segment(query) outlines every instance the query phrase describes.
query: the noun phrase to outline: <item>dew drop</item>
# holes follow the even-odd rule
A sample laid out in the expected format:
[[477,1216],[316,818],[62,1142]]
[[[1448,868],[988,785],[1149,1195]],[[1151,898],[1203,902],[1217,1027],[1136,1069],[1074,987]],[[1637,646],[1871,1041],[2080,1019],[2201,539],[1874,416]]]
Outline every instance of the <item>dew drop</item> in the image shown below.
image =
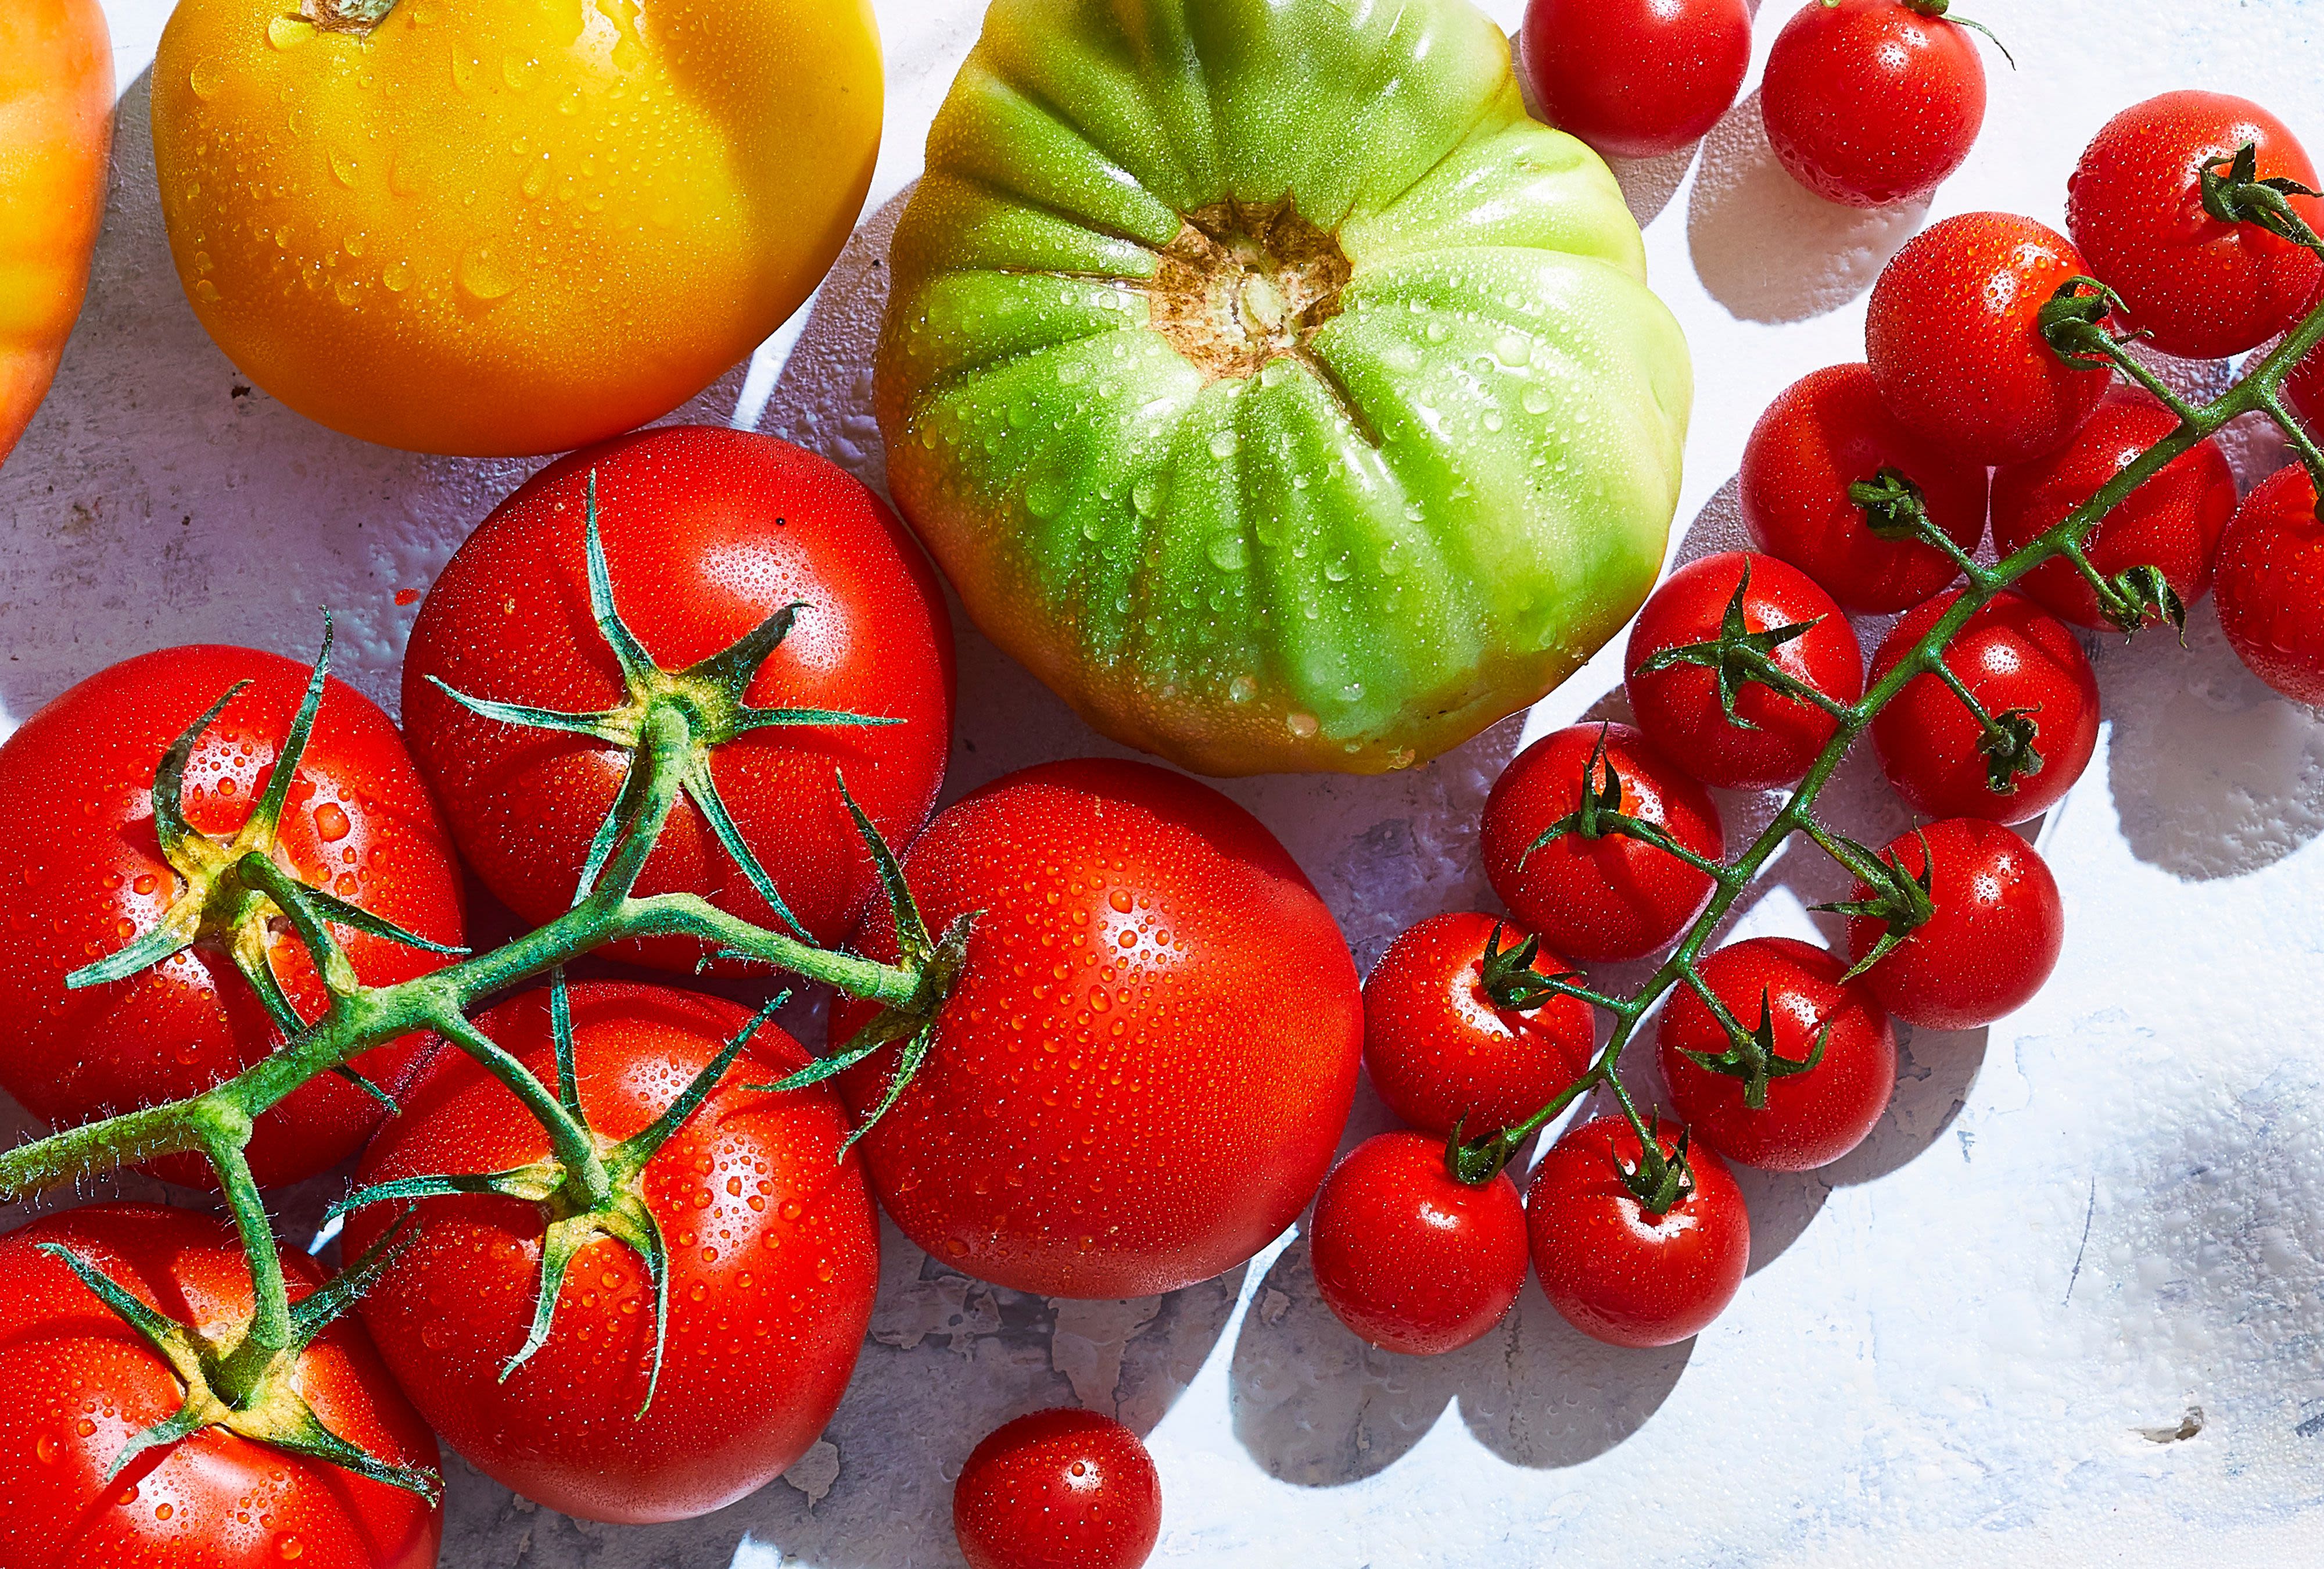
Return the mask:
[[1236,676],[1230,684],[1228,696],[1236,704],[1247,704],[1254,700],[1257,695],[1257,682],[1249,675]]
[[1547,414],[1551,406],[1551,398],[1545,389],[1536,386],[1528,388],[1522,399],[1523,407],[1528,414],[1538,416]]
[[303,16],[285,14],[277,15],[270,21],[266,32],[269,43],[279,51],[287,51],[303,44],[313,37],[316,30],[313,23]]
[[1208,441],[1209,450],[1215,458],[1224,461],[1234,457],[1240,449],[1240,443],[1239,435],[1231,429],[1223,429],[1214,433]]
[[336,802],[326,802],[315,810],[314,820],[318,834],[325,843],[336,843],[346,837],[352,827],[351,820],[346,811]]
[[401,292],[410,287],[411,280],[411,272],[408,263],[398,261],[387,264],[383,270],[381,279],[383,286],[392,292]]
[[486,245],[470,248],[461,258],[457,271],[457,281],[464,292],[479,301],[493,302],[507,297],[517,288],[517,278]]
[[206,102],[211,100],[226,83],[227,74],[224,63],[214,58],[206,57],[195,63],[189,75],[189,84],[197,97]]
[[1213,564],[1222,571],[1240,571],[1248,565],[1249,547],[1242,536],[1232,534],[1222,534],[1213,537],[1207,547],[1207,554]]
[[1287,726],[1294,735],[1301,739],[1309,739],[1314,737],[1319,730],[1319,721],[1315,715],[1303,712],[1294,712],[1286,718]]

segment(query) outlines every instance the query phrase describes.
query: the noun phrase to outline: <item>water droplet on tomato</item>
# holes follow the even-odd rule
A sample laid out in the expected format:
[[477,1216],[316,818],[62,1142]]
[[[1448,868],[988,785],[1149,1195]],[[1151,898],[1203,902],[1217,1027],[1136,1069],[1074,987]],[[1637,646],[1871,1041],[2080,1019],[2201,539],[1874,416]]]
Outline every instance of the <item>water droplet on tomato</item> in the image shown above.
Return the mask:
[[302,16],[288,14],[276,15],[268,24],[266,32],[269,43],[279,51],[287,51],[303,44],[314,36],[316,29],[312,22]]
[[515,291],[519,282],[516,277],[487,245],[470,248],[461,258],[457,269],[457,281],[464,292],[480,302],[491,303],[505,298]]
[[325,843],[336,843],[345,838],[352,829],[351,820],[344,808],[335,802],[326,802],[315,810],[314,819],[318,833]]

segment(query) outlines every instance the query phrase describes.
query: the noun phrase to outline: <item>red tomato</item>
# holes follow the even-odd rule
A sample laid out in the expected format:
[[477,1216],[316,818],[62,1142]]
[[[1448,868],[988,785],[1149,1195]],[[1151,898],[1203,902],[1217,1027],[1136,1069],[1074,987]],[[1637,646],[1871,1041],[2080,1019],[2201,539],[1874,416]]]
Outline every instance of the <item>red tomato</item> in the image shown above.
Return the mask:
[[[361,1312],[389,1365],[432,1425],[473,1465],[525,1497],[570,1515],[623,1523],[688,1518],[761,1488],[804,1454],[821,1434],[847,1384],[868,1323],[878,1275],[877,1221],[858,1161],[839,1154],[848,1129],[836,1096],[820,1088],[765,1094],[744,1086],[780,1079],[810,1060],[794,1040],[766,1024],[696,1111],[646,1166],[640,1186],[668,1247],[669,1320],[659,1383],[644,1413],[654,1347],[654,1293],[643,1261],[627,1244],[602,1236],[581,1250],[565,1278],[549,1341],[503,1380],[533,1320],[545,1225],[542,1206],[488,1194],[421,1199],[408,1241],[362,1301]],[[603,1140],[618,1141],[645,1130],[752,1019],[738,1004],[657,986],[591,983],[572,987],[576,1075],[587,1121]],[[547,1158],[548,1137],[509,1090],[464,1054],[447,1048],[364,1156],[357,1178],[364,1186],[414,1176],[510,1170]],[[548,993],[534,990],[493,1009],[479,1026],[549,1084],[556,1082]],[[394,1221],[400,1206],[384,1203],[350,1214],[345,1246],[365,1249]]]
[[1891,614],[1922,602],[1959,580],[1961,572],[1950,555],[1915,538],[1885,538],[1872,529],[1866,507],[1849,496],[1852,485],[1878,483],[1883,470],[1894,470],[1917,491],[1927,517],[1966,553],[1973,553],[1984,537],[1987,510],[1987,469],[1950,456],[1906,428],[1883,403],[1868,366],[1854,363],[1816,372],[1785,390],[1760,418],[1745,449],[1738,485],[1742,521],[1756,548],[1803,569],[1849,613]]
[[2311,352],[2294,367],[2284,382],[2282,390],[2292,411],[2310,435],[2324,431],[2324,348]]
[[1852,627],[1832,597],[1800,570],[1771,556],[1729,551],[1699,559],[1672,574],[1651,596],[1634,624],[1626,656],[1628,694],[1639,725],[1659,749],[1705,784],[1753,790],[1790,784],[1803,778],[1838,730],[1839,720],[1820,706],[1732,671],[1733,720],[1721,704],[1721,678],[1714,668],[1685,662],[1649,674],[1641,667],[1666,650],[1718,643],[1727,610],[1741,587],[1743,626],[1754,635],[1804,625],[1806,632],[1762,650],[1785,675],[1845,706],[1862,697],[1864,660]]
[[1966,160],[1983,125],[1987,88],[1977,42],[1966,27],[1944,19],[1941,1],[1932,8],[1901,0],[1823,0],[1801,8],[1775,38],[1764,75],[1761,105],[1769,142],[1786,171],[1806,189],[1833,202],[1868,208],[1926,198]]
[[[1545,1294],[1566,1320],[1591,1337],[1612,1344],[1643,1348],[1672,1344],[1702,1333],[1733,1299],[1748,1271],[1750,1239],[1748,1218],[1742,1195],[1720,1155],[1697,1144],[1687,1150],[1696,1191],[1657,1217],[1627,1187],[1616,1161],[1631,1167],[1641,1152],[1640,1140],[1624,1119],[1606,1116],[1572,1128],[1544,1156],[1533,1173],[1526,1201],[1530,1252]],[[1665,1121],[1656,1124],[1656,1140],[1667,1156],[1677,1149],[1680,1127]]]
[[1752,18],[1744,0],[1529,0],[1522,26],[1522,68],[1545,119],[1607,154],[1642,159],[1669,152],[1699,140],[1735,101],[1749,64]]
[[[0,1450],[0,1560],[11,1569],[432,1569],[438,1561],[443,1513],[406,1491],[212,1426],[141,1454],[116,1480],[106,1474],[126,1443],[180,1409],[187,1389],[158,1351],[99,1300],[61,1260],[40,1251],[42,1243],[63,1245],[149,1306],[220,1342],[241,1334],[254,1312],[248,1266],[232,1230],[206,1214],[120,1204],[47,1214],[0,1240],[0,1342],[10,1348],[0,1371],[0,1422],[11,1438]],[[290,1384],[331,1432],[392,1465],[431,1470],[438,1464],[437,1443],[393,1383],[358,1324],[345,1317],[328,1325],[300,1357]],[[293,1303],[323,1284],[320,1269],[295,1250],[281,1257]]]
[[2217,584],[2218,614],[2229,642],[2245,664],[2273,688],[2298,703],[2324,705],[2324,526],[2318,521],[2316,491],[2304,468],[2296,464],[2268,478],[2246,499],[2228,527],[2218,558]]
[[[1527,938],[1524,930],[1487,915],[1459,911],[1431,918],[1403,932],[1385,953],[1363,984],[1365,1064],[1382,1100],[1403,1122],[1442,1140],[1460,1122],[1469,1137],[1480,1137],[1523,1121],[1586,1073],[1594,1054],[1594,1021],[1588,1005],[1572,997],[1552,995],[1531,1009],[1503,1005],[1487,989],[1484,964],[1489,940],[1502,956],[1513,955]],[[1526,969],[1540,976],[1564,975],[1573,968],[1552,952],[1538,951]]]
[[[2057,884],[2041,855],[2019,835],[1997,823],[1952,817],[1900,835],[1888,845],[1884,856],[1916,879],[1925,874],[1935,913],[1878,960],[1861,979],[1891,1013],[1914,1026],[1960,1031],[1985,1026],[2019,1010],[2037,994],[2059,962],[2064,940],[2063,913]],[[1849,931],[1852,960],[1862,963],[1890,928],[1877,918],[1852,917]],[[1868,900],[1874,891],[1859,883],[1854,899]]]
[[[2300,143],[2283,124],[2255,103],[2227,94],[2178,90],[2147,100],[2116,115],[2089,144],[2070,180],[2068,229],[2097,275],[2122,295],[2133,327],[2144,329],[2158,348],[2184,357],[2221,358],[2247,351],[2287,328],[2306,310],[2324,285],[2324,265],[2314,254],[2248,223],[2230,223],[2209,216],[2201,204],[2200,177],[2206,165],[2254,143],[2259,179],[2284,178],[2315,189],[2318,173]],[[2324,203],[2292,196],[2289,203],[2311,226],[2324,224]]]
[[1699,968],[1702,980],[1746,1031],[1769,1029],[1775,1057],[1791,1065],[1808,1062],[1822,1046],[1814,1067],[1769,1078],[1760,1109],[1748,1105],[1745,1079],[1703,1066],[1685,1053],[1720,1058],[1730,1054],[1730,1039],[1702,999],[1689,987],[1677,988],[1661,1018],[1658,1056],[1677,1113],[1701,1140],[1732,1161],[1772,1170],[1803,1171],[1826,1166],[1849,1153],[1870,1134],[1893,1098],[1897,1071],[1897,1047],[1890,1021],[1866,985],[1844,979],[1847,967],[1821,948],[1789,938],[1764,937],[1738,942],[1711,955]]
[[[154,774],[170,745],[237,681],[250,681],[196,743],[185,776],[183,811],[190,827],[223,845],[246,824],[309,684],[309,669],[277,655],[224,646],[162,650],[111,666],[55,698],[0,746],[0,808],[13,830],[0,838],[0,1084],[39,1117],[60,1124],[203,1092],[272,1051],[283,1038],[231,957],[229,935],[208,937],[156,966],[118,983],[68,992],[64,977],[158,925],[181,890],[151,819]],[[364,697],[334,678],[328,685],[280,823],[279,855],[300,879],[439,944],[458,945],[464,928],[459,874],[447,831],[392,724]],[[299,1180],[345,1160],[379,1122],[383,1109],[352,1083],[327,1075],[311,1081],[259,1120],[246,1154],[261,1185]],[[445,959],[341,927],[334,929],[364,984],[389,984],[435,970]],[[278,930],[267,941],[271,965],[302,1018],[320,1017],[327,995],[296,936]],[[364,1053],[353,1066],[392,1094],[402,1084],[426,1038],[414,1035]],[[208,1185],[210,1168],[198,1157],[171,1157],[152,1168],[175,1181]]]
[[1978,211],[1947,218],[1912,239],[1889,263],[1872,292],[1867,329],[1868,360],[1883,401],[1902,422],[1962,458],[1992,465],[2016,462],[2053,449],[2078,429],[2105,394],[2113,373],[2110,368],[2074,369],[2056,355],[2038,330],[2038,312],[2068,281],[2090,270],[2067,239],[2030,217]]
[[[1663,829],[1679,844],[1709,861],[1724,855],[1724,841],[1717,809],[1704,789],[1656,750],[1642,732],[1629,725],[1582,724],[1542,738],[1517,755],[1493,787],[1483,817],[1480,847],[1491,884],[1519,921],[1557,951],[1584,960],[1639,958],[1669,944],[1703,910],[1715,887],[1710,875],[1657,846],[1610,831],[1593,840],[1574,830],[1533,850],[1543,832],[1577,813],[1586,792],[1605,789],[1609,764],[1621,781],[1619,812]],[[1602,737],[1605,759],[1592,764]]]
[[1162,1503],[1158,1476],[1145,1446],[1127,1426],[1088,1411],[1059,1407],[1015,1419],[988,1435],[972,1453],[954,1488],[954,1528],[970,1569],[1137,1569],[1147,1562],[1159,1537]]
[[[1352,1103],[1362,1040],[1361,997],[1352,961],[1329,911],[1292,859],[1257,820],[1210,788],[1148,764],[1085,759],[1027,769],[977,791],[943,811],[903,858],[907,879],[933,931],[981,911],[924,1067],[861,1144],[883,1206],[908,1237],[949,1267],[1013,1289],[1074,1298],[1128,1298],[1180,1288],[1244,1262],[1297,1218],[1326,1172]],[[860,1116],[883,1098],[899,1050],[891,1047],[841,1076],[842,1091]],[[875,909],[859,934],[862,952],[883,959],[896,954],[892,919]],[[843,999],[834,1011],[833,1039],[851,1038],[872,1011]]]
[[[2038,771],[2018,774],[2006,790],[1993,789],[1981,728],[1954,692],[1932,671],[1915,676],[1874,720],[1871,732],[1885,772],[1905,801],[1930,817],[1970,817],[2009,824],[2028,821],[2052,808],[2082,774],[2094,752],[2101,706],[2095,677],[2078,641],[2066,626],[2018,595],[2004,591],[1969,619],[1945,654],[1946,664],[1997,722],[2014,713],[2033,727],[2033,746],[2042,761]],[[1959,596],[1948,594],[1900,619],[1877,652],[1871,674],[1875,685],[1897,665]]]
[[[2088,558],[2109,580],[2135,567],[2154,566],[2190,605],[2209,593],[2218,542],[2238,503],[2234,472],[2214,441],[2207,438],[2149,479],[2100,521],[2084,547]],[[1997,552],[2006,557],[2055,525],[2179,426],[2179,420],[2144,390],[2122,386],[2112,391],[2093,417],[2066,446],[2049,455],[1996,471],[1993,493],[1993,531]],[[2018,580],[2015,590],[2070,623],[2095,629],[2109,626],[2088,582],[2069,561],[2054,558]]]
[[1505,1172],[1480,1187],[1466,1186],[1449,1174],[1444,1140],[1411,1132],[1390,1132],[1366,1140],[1339,1162],[1320,1190],[1309,1230],[1312,1267],[1323,1300],[1347,1327],[1368,1343],[1406,1355],[1439,1355],[1462,1348],[1492,1331],[1517,1299],[1527,1267],[1527,1241],[1524,1210],[1516,1187]]
[[[624,779],[626,753],[592,737],[525,728],[477,715],[444,695],[431,677],[473,697],[578,713],[613,709],[626,698],[618,664],[592,618],[586,574],[586,494],[595,475],[601,532],[618,612],[654,661],[674,672],[723,651],[788,604],[806,607],[746,691],[752,706],[839,711],[902,721],[881,727],[802,725],[760,729],[710,749],[718,794],[797,918],[825,946],[843,937],[875,885],[871,861],[838,791],[839,776],[889,839],[907,842],[933,808],[949,750],[954,676],[951,627],[937,580],[890,509],[827,460],[772,438],[724,429],[671,428],[641,432],[577,452],[542,471],[501,504],[459,550],[433,586],[415,623],[403,672],[403,710],[416,752],[445,804],[463,854],[492,891],[530,922],[547,922],[570,906],[577,875]],[[638,881],[640,894],[688,891],[761,926],[778,922],[691,802],[679,803]],[[622,955],[691,971],[702,950],[688,938],[632,945]]]

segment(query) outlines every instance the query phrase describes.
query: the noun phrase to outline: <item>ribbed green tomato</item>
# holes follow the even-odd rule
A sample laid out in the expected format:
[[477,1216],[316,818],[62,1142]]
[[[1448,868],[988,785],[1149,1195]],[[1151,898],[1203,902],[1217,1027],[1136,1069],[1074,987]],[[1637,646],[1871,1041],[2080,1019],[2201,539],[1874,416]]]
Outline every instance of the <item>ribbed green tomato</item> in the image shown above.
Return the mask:
[[1463,0],[999,0],[929,138],[928,171],[899,226],[877,397],[894,495],[986,632],[1110,735],[1203,771],[1388,771],[1436,754],[1542,696],[1598,649],[1636,610],[1658,571],[1675,501],[1692,377],[1680,328],[1644,283],[1643,243],[1611,174],[1583,144],[1526,117],[1503,33]]

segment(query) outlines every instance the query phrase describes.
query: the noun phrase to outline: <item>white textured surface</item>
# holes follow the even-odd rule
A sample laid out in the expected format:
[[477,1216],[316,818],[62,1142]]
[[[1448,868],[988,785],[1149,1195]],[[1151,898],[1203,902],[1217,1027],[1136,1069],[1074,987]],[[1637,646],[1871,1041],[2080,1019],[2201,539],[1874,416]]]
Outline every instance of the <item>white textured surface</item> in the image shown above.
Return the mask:
[[[962,1280],[890,1235],[882,1298],[856,1382],[827,1439],[788,1480],[705,1522],[638,1531],[580,1525],[529,1507],[454,1466],[448,1569],[916,1569],[953,1564],[948,1484],[974,1439],[1010,1415],[1067,1399],[1113,1409],[1150,1435],[1169,1503],[1160,1562],[1236,1568],[1633,1563],[1682,1565],[2160,1564],[2260,1555],[2293,1566],[2324,1562],[2324,1046],[2315,1008],[2324,910],[2324,730],[2241,673],[2203,609],[2185,654],[2155,639],[2097,655],[2111,722],[2098,762],[2042,834],[2067,897],[2070,937],[2061,975],[2034,1007],[1986,1033],[1914,1038],[1895,1112],[1863,1150],[1814,1177],[1751,1177],[1756,1269],[1733,1312],[1692,1347],[1617,1353],[1570,1333],[1532,1290],[1504,1331],[1457,1357],[1420,1364],[1363,1350],[1319,1306],[1297,1241],[1226,1278],[1157,1301],[1057,1306]],[[335,438],[243,386],[180,300],[159,229],[143,102],[164,0],[112,0],[124,97],[115,194],[91,302],[52,398],[0,482],[0,732],[83,674],[149,646],[213,638],[308,651],[319,604],[339,613],[346,672],[386,701],[410,615],[392,591],[421,586],[523,466],[409,457]],[[1846,215],[1795,191],[1771,162],[1748,99],[1702,152],[1621,171],[1647,228],[1655,282],[1689,328],[1702,384],[1683,520],[1690,555],[1732,538],[1732,476],[1749,423],[1776,389],[1815,366],[1859,356],[1863,294],[1887,253],[1926,217]],[[2324,150],[2319,9],[2298,0],[2058,1],[1970,12],[2003,29],[2024,69],[1998,71],[1984,143],[1936,208],[2015,208],[2056,222],[2073,156],[2112,109],[2168,87],[2214,86],[2262,98]],[[877,0],[890,55],[889,138],[866,229],[807,319],[687,411],[784,433],[877,480],[866,372],[881,238],[979,14],[973,0]],[[1330,898],[1365,963],[1408,920],[1484,897],[1472,854],[1474,812],[1520,733],[1515,722],[1433,768],[1383,781],[1271,780],[1231,789],[1280,832]],[[954,791],[1035,759],[1101,749],[1045,692],[968,634]],[[1739,924],[1806,934],[1833,881],[1803,859],[1779,864]],[[1860,760],[1832,797],[1845,826],[1877,843],[1904,821]],[[1592,707],[1615,673],[1603,659],[1535,715],[1538,730]],[[1799,0],[1766,0],[1765,44]],[[1729,797],[1730,829],[1757,807]]]

